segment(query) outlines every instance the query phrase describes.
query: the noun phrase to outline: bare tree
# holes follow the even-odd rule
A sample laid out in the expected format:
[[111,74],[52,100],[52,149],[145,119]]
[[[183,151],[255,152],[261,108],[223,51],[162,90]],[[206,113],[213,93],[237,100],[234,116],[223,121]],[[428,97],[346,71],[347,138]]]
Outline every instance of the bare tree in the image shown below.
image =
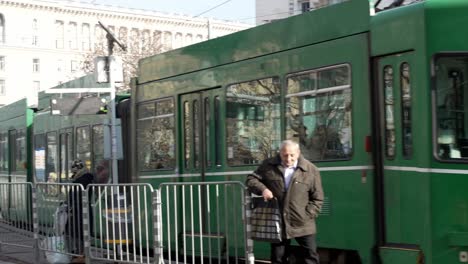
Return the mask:
[[[130,33],[130,37],[127,36],[127,29],[119,31],[118,38],[123,44],[127,46],[127,51],[124,51],[116,44],[113,49],[113,55],[122,57],[122,64],[124,81],[120,87],[118,87],[118,91],[128,91],[130,88],[129,84],[132,77],[136,76],[138,67],[138,61],[143,58],[157,54],[167,49],[162,43],[160,34],[151,35],[149,30],[140,31],[136,29],[132,29]],[[81,70],[88,74],[94,72],[94,59],[98,56],[104,56],[108,55],[107,41],[103,34],[97,37],[97,38],[93,49],[83,55]]]

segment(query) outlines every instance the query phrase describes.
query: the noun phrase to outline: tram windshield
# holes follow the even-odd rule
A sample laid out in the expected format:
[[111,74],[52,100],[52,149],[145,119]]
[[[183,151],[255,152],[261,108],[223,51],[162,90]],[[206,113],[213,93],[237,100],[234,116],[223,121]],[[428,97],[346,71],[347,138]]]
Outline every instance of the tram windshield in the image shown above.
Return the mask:
[[453,160],[468,159],[468,55],[448,55],[438,57],[435,62],[435,86],[435,93],[436,135],[436,148],[437,158],[445,160]]

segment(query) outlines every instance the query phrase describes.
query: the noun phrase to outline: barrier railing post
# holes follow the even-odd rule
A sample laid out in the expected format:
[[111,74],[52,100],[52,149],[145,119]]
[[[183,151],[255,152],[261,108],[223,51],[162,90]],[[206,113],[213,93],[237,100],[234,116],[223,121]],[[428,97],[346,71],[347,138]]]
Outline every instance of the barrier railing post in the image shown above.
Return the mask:
[[251,196],[249,191],[245,187],[244,192],[244,208],[245,230],[245,251],[246,249],[245,255],[246,263],[253,264],[255,261],[255,259],[253,251],[253,241],[251,237],[251,226],[250,222],[251,212],[251,200],[252,202]]
[[34,258],[38,261],[40,257],[40,253],[39,244],[40,243],[39,236],[39,221],[38,214],[37,209],[38,211],[37,204],[37,194],[35,185],[31,185],[31,197],[32,215],[33,225],[34,243],[33,247],[34,253]]
[[91,237],[90,236],[90,223],[91,219],[88,217],[90,216],[89,209],[89,199],[88,192],[88,188],[83,191],[82,200],[83,223],[83,227],[82,225],[83,230],[84,248],[85,261],[87,264],[91,263],[90,258]]
[[162,221],[161,213],[162,215],[161,204],[161,198],[159,190],[155,190],[152,192],[153,214],[153,230],[154,242],[153,240],[154,262],[155,264],[159,264],[164,263],[163,259],[162,238],[162,231],[161,229],[162,225],[161,221]]

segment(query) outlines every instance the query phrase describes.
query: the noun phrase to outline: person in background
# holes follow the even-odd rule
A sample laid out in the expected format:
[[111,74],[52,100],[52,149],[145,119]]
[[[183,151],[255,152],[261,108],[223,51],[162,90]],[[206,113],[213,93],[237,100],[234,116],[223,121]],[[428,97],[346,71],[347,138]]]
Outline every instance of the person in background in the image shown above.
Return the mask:
[[95,168],[95,183],[97,183],[104,184],[109,182],[110,181],[109,164],[110,162],[107,160],[101,160]]
[[[84,255],[83,221],[82,198],[82,190],[77,186],[73,186],[69,188],[68,197],[69,215],[66,228],[68,246],[68,250],[73,253],[81,256],[72,258],[72,263],[84,263],[84,259],[82,255]],[[89,184],[93,183],[95,177],[90,173],[81,160],[74,160],[71,165],[72,178],[72,183],[76,184],[80,184],[86,189]],[[89,219],[92,219],[91,214]]]
[[304,254],[304,263],[311,264],[319,264],[319,258],[316,243],[316,225],[315,220],[320,212],[323,203],[324,197],[319,170],[310,162],[300,155],[300,147],[296,142],[289,140],[284,140],[281,145],[279,154],[275,157],[264,160],[262,164],[252,173],[248,175],[246,183],[250,191],[255,194],[260,195],[266,200],[276,198],[279,202],[280,209],[283,220],[282,235],[282,241],[279,243],[271,243],[271,263],[288,263],[288,258],[290,254],[289,250],[291,239],[294,238],[300,246]]

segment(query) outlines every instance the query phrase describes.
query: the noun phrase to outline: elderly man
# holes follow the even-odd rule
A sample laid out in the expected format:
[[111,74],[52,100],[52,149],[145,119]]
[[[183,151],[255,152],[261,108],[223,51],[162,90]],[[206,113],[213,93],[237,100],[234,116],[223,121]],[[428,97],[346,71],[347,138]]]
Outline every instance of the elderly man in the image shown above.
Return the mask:
[[321,209],[324,197],[319,171],[313,164],[301,156],[299,146],[295,141],[287,140],[282,142],[280,149],[280,153],[275,157],[264,160],[263,162],[252,174],[248,175],[246,183],[250,191],[258,195],[262,195],[265,200],[277,198],[279,202],[281,211],[283,218],[283,238],[281,243],[271,243],[271,263],[288,263],[289,251],[289,245],[293,237],[304,251],[304,263],[311,263],[318,264],[319,260],[316,243],[316,227],[315,220]]

